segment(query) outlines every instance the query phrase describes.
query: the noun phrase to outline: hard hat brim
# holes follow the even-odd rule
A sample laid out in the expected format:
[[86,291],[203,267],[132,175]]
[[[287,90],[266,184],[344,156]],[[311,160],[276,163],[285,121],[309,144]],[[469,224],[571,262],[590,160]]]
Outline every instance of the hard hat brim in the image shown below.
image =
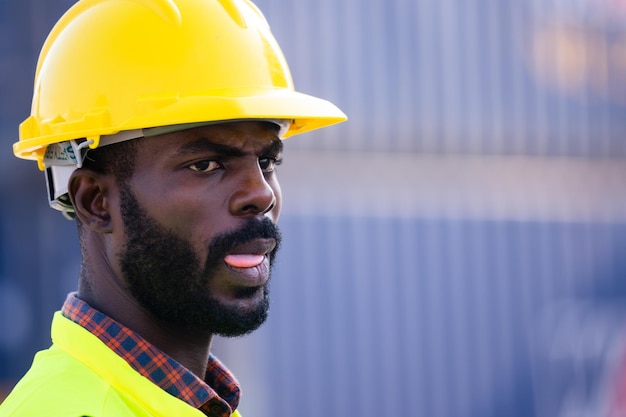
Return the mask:
[[186,97],[162,97],[144,98],[137,103],[139,110],[135,116],[127,120],[116,120],[116,115],[104,110],[85,113],[80,120],[67,120],[60,116],[48,121],[37,120],[35,116],[31,116],[20,125],[20,141],[13,144],[14,154],[19,158],[42,161],[47,144],[85,138],[94,139],[93,148],[98,146],[100,136],[114,134],[120,131],[169,125],[191,123],[236,120],[242,119],[242,115],[246,115],[245,119],[276,119],[290,121],[290,126],[282,138],[289,137],[345,121],[347,117],[340,109],[329,101],[305,94],[283,89],[276,89],[254,94],[241,91],[229,94],[224,93]]

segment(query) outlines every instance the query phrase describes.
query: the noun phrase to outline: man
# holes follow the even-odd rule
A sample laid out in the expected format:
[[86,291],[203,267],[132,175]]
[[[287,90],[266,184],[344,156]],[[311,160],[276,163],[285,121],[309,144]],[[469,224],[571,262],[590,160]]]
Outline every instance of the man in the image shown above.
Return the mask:
[[31,116],[20,125],[20,140],[13,145],[16,156],[36,160],[46,175],[51,206],[77,222],[82,261],[77,293],[72,293],[52,321],[52,347],[37,354],[31,368],[0,407],[0,416],[236,416],[240,390],[232,374],[209,352],[213,335],[238,336],[254,330],[264,322],[268,309],[267,288],[271,266],[281,238],[276,226],[281,206],[281,194],[275,169],[282,159],[282,138],[345,120],[345,115],[329,102],[295,92],[286,62],[261,13],[247,0],[80,0],[59,20],[44,44],[37,67]]

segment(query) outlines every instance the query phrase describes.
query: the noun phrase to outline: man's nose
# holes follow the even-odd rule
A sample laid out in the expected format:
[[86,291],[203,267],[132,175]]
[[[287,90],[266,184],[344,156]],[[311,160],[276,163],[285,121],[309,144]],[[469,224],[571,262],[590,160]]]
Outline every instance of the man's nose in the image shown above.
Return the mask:
[[235,189],[231,196],[229,203],[229,208],[232,214],[238,216],[242,216],[264,214],[272,210],[276,203],[276,196],[274,190],[266,178],[263,172],[257,162],[256,166],[250,166],[240,173]]

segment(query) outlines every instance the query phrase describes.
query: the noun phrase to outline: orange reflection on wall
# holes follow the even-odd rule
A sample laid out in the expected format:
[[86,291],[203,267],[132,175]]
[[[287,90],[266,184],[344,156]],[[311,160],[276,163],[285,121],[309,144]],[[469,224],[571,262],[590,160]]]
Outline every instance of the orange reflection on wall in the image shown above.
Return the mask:
[[587,98],[588,93],[600,98],[626,105],[626,34],[614,35],[610,31],[574,22],[566,22],[554,21],[535,30],[529,43],[527,52],[528,62],[532,73],[538,81],[548,87],[571,96]]

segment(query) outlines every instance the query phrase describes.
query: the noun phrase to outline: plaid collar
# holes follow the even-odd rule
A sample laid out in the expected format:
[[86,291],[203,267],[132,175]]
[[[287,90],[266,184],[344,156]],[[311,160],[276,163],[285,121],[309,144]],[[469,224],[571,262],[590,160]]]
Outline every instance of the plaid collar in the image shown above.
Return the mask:
[[210,355],[205,380],[200,379],[180,364],[136,333],[80,300],[75,293],[70,293],[63,306],[62,315],[83,327],[100,339],[109,348],[129,363],[136,371],[167,392],[201,411],[211,417],[227,417],[238,407],[240,392],[238,383],[230,372],[214,356]]

